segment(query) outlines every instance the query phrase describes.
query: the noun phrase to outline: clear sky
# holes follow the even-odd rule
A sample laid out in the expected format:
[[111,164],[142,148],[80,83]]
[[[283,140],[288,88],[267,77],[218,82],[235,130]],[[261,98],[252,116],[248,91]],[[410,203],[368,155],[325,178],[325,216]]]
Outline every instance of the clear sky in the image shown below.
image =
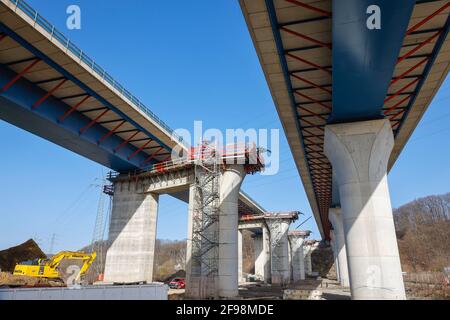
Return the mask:
[[[122,83],[171,127],[192,129],[194,120],[203,120],[204,126],[211,128],[282,128],[237,1],[231,0],[159,1],[60,0],[56,1],[29,0],[29,3]],[[55,234],[54,251],[78,249],[91,242],[100,190],[96,185],[108,169],[0,120],[0,164],[2,169],[0,189],[0,249],[18,244],[32,237],[36,239],[45,251],[49,249],[51,236]],[[447,78],[389,176],[393,207],[397,207],[418,197],[450,192],[450,80]],[[281,132],[280,172],[274,176],[247,176],[242,189],[269,211],[299,210],[305,213],[300,222],[311,216],[311,211],[283,133]],[[160,201],[158,224],[158,239],[184,239],[187,233],[187,205],[168,196],[163,196]],[[82,12],[82,30],[68,30],[66,26],[66,7],[72,4],[80,5]],[[313,230],[313,238],[321,238],[314,221],[310,219],[301,228]]]

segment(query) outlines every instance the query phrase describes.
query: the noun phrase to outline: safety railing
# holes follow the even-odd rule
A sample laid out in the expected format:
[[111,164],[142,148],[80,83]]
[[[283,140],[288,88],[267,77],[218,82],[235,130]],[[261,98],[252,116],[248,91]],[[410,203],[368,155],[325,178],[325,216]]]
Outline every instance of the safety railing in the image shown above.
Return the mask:
[[131,102],[131,103],[142,111],[154,121],[181,142],[182,138],[174,133],[172,129],[158,117],[137,98],[128,91],[92,59],[88,56],[72,42],[52,24],[43,17],[24,0],[8,0],[12,3],[19,9],[35,21],[34,22],[45,30],[50,34],[52,39],[55,39],[69,51],[77,57],[83,62],[95,73],[117,90]]

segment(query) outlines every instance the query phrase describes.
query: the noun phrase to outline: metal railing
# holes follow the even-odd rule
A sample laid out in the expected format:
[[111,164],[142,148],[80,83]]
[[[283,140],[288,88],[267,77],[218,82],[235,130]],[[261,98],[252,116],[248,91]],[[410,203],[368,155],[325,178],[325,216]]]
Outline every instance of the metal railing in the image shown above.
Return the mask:
[[55,39],[69,51],[77,57],[89,67],[94,72],[107,82],[129,100],[131,103],[142,111],[158,124],[181,142],[182,138],[175,134],[171,128],[158,117],[138,99],[127,90],[92,59],[88,56],[65,36],[64,34],[55,28],[56,27],[43,17],[27,3],[23,0],[8,0],[33,20],[38,25],[48,32],[53,40]]

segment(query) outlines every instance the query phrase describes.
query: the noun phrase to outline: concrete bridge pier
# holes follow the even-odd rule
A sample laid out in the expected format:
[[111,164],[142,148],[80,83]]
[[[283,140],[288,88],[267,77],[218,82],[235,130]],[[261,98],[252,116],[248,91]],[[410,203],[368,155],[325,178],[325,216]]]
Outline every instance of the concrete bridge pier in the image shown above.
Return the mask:
[[254,252],[255,258],[254,256],[255,266],[255,274],[258,278],[266,283],[270,283],[271,279],[270,250],[270,237],[268,229],[264,226],[261,234],[254,235],[253,240],[254,248]]
[[349,278],[347,257],[345,241],[344,230],[342,219],[341,210],[340,208],[329,208],[329,219],[333,226],[334,230],[334,241],[339,269],[339,281],[342,286],[349,287],[350,285]]
[[238,281],[239,283],[244,282],[245,282],[245,279],[243,275],[243,238],[242,231],[240,230],[238,230]]
[[291,220],[290,218],[280,218],[276,216],[272,217],[266,217],[266,222],[268,226],[270,233],[271,257],[271,284],[285,285],[290,282],[289,250],[288,235],[288,231]]
[[[196,206],[200,206],[197,188],[194,184],[190,185],[188,228],[186,275],[186,297],[193,298],[215,298],[219,297],[230,298],[238,296],[238,285],[239,275],[242,270],[241,261],[239,255],[242,251],[242,243],[239,239],[240,231],[238,234],[238,205],[239,193],[241,185],[246,173],[244,169],[244,165],[227,165],[220,175],[219,182],[219,196],[220,200],[219,209],[219,220],[217,224],[218,244],[217,256],[210,259],[217,259],[217,263],[218,269],[215,273],[207,275],[203,274],[203,269],[199,262],[193,259],[193,236],[194,238],[193,216]],[[214,254],[215,251],[211,250],[207,254]]]
[[334,230],[330,230],[330,244],[333,254],[334,263],[336,274],[337,281],[340,282],[339,266],[338,255],[339,250],[338,249],[338,245],[337,245],[335,232]]
[[400,262],[387,180],[387,166],[394,142],[391,126],[387,119],[327,125],[325,129],[325,137],[324,150],[333,167],[333,174],[336,178],[338,184],[348,263],[351,290],[353,299],[405,299],[405,293]]
[[312,276],[313,271],[312,266],[312,253],[314,244],[313,243],[305,242],[303,246],[304,250],[304,256],[305,270],[305,274],[308,276]]
[[290,247],[291,257],[292,281],[297,282],[301,280],[305,280],[305,265],[303,247],[304,241],[307,236],[311,233],[308,231],[289,231],[288,238]]
[[229,298],[238,296],[238,201],[240,188],[246,173],[243,165],[237,164],[235,165],[227,165],[220,177],[220,205],[219,228],[219,232],[218,291],[218,295],[221,297]]
[[104,282],[116,282],[120,283],[141,282],[152,282],[153,278],[153,265],[157,223],[158,205],[159,195],[151,193],[143,193],[134,182],[115,183],[115,189],[109,231],[109,237],[110,245],[107,251],[104,278]]

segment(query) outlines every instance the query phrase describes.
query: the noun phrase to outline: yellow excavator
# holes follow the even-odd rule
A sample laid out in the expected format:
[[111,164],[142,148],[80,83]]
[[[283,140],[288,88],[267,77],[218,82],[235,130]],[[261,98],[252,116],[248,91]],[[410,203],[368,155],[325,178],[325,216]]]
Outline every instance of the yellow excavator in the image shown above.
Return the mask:
[[59,267],[62,261],[67,260],[81,260],[83,263],[75,280],[78,281],[81,277],[85,275],[88,270],[97,256],[96,251],[89,254],[82,252],[62,251],[53,256],[49,259],[41,259],[19,263],[15,267],[13,275],[20,276],[25,276],[41,278],[45,278],[64,281]]

